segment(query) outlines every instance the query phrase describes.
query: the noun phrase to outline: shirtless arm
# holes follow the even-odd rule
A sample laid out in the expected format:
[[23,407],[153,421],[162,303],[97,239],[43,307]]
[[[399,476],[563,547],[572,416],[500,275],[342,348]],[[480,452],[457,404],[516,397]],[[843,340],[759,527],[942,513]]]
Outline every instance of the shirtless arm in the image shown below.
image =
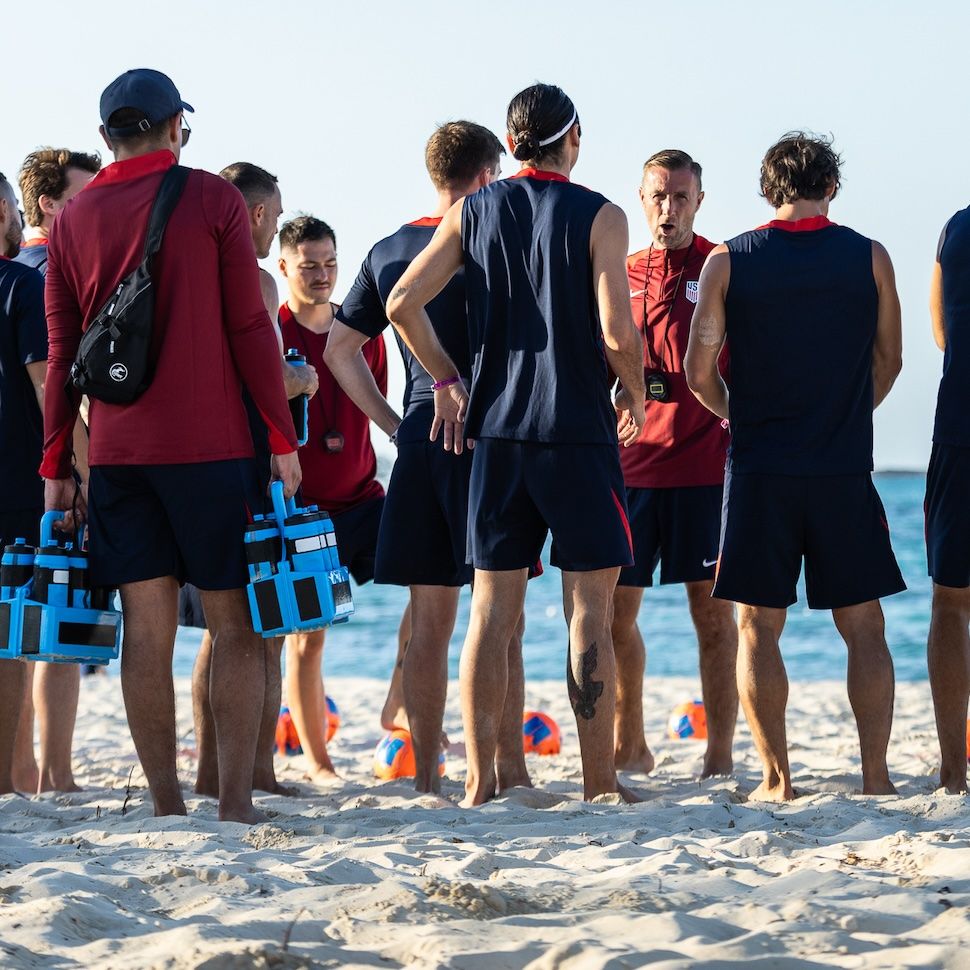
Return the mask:
[[878,293],[878,307],[877,328],[873,351],[872,371],[873,375],[873,407],[877,408],[890,391],[902,367],[902,338],[900,305],[896,289],[893,267],[889,255],[882,245],[873,240],[872,247],[873,273]]
[[645,394],[642,338],[634,323],[630,306],[626,259],[629,238],[626,216],[618,206],[610,203],[600,209],[593,222],[590,239],[590,248],[593,276],[607,361],[610,368],[620,381],[623,391],[617,399],[617,408],[621,415],[618,426],[619,441],[625,446],[635,443],[644,423]]
[[324,361],[344,391],[358,407],[388,435],[393,435],[402,420],[381,393],[374,375],[363,356],[362,349],[369,338],[364,334],[346,325],[339,320],[335,320],[330,329]]
[[[436,382],[458,376],[458,370],[438,340],[425,309],[426,305],[439,294],[462,265],[461,218],[463,200],[459,200],[447,212],[429,244],[412,262],[392,291],[386,305],[386,315],[399,333],[405,344]],[[434,393],[435,416],[431,431],[431,440],[436,440],[439,429],[444,428],[444,448],[459,454],[463,447],[463,427],[468,393],[460,381]]]
[[[318,377],[315,368],[311,365],[297,367],[281,360],[285,390],[288,400],[303,394],[311,396],[317,391]],[[279,298],[276,283],[268,272],[260,268],[259,275],[262,298],[274,327],[281,358],[285,354],[282,335],[278,321]]]
[[725,245],[719,245],[709,255],[700,276],[698,301],[692,317],[688,347],[683,363],[688,385],[698,400],[713,413],[724,419],[729,419],[729,400],[728,389],[718,367],[718,359],[725,341],[726,331],[725,299],[730,278],[730,256]]

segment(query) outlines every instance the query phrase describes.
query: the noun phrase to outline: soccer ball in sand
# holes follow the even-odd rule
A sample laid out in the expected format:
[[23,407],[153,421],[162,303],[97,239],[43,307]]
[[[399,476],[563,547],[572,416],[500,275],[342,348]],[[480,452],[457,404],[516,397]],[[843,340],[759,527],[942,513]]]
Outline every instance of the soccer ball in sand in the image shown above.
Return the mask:
[[[274,752],[282,753],[288,756],[295,756],[303,753],[299,736],[288,707],[283,706],[280,711],[278,719],[275,737]],[[340,714],[336,704],[328,694],[326,698],[326,740],[328,744],[334,736],[340,724]]]
[[541,755],[554,755],[559,753],[561,749],[561,737],[559,727],[551,717],[543,712],[525,711],[523,715],[523,747],[525,753],[535,753]]
[[707,736],[707,728],[706,715],[703,702],[696,699],[692,701],[681,703],[675,707],[668,718],[667,727],[668,736],[673,739],[688,739],[705,740]]
[[[402,729],[394,729],[382,738],[376,747],[373,764],[373,770],[376,777],[382,780],[414,777],[416,773],[416,762],[410,733]],[[442,751],[439,755],[438,772],[439,776],[445,776],[445,758]]]

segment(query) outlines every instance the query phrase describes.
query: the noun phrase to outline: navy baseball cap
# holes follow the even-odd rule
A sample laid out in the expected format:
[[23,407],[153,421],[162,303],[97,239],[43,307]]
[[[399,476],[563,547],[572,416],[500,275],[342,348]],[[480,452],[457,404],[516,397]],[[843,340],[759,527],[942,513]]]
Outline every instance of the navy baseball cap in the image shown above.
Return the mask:
[[[181,111],[195,112],[192,106],[183,101],[173,81],[167,75],[155,70],[143,68],[129,70],[110,83],[102,93],[100,101],[100,115],[108,136],[123,137],[146,131],[155,125],[172,117]],[[140,123],[120,128],[108,126],[108,120],[114,112],[124,108],[136,110],[143,114],[144,118]]]

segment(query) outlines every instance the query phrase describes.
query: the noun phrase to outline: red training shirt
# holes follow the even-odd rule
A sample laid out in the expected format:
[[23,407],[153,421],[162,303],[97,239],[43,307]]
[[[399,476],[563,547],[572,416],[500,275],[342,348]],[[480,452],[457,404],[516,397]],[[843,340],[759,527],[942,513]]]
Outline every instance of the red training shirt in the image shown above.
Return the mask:
[[[377,463],[370,436],[370,420],[344,392],[323,360],[329,334],[314,332],[298,323],[289,306],[285,302],[279,309],[279,322],[285,348],[297,349],[318,372],[319,390],[309,402],[308,441],[298,450],[303,473],[302,488],[305,504],[315,504],[332,513],[341,512],[384,495],[384,490],[376,479]],[[387,394],[387,359],[383,337],[379,335],[367,341],[362,348],[362,353],[382,394]],[[328,431],[336,431],[344,436],[343,450],[335,453],[327,451],[323,439]]]
[[[181,198],[170,219],[153,270],[155,298],[154,337],[158,359],[153,382],[139,398],[127,406],[91,401],[89,459],[90,465],[177,464],[252,457],[254,447],[240,390],[244,383],[268,425],[270,449],[277,455],[296,451],[296,440],[279,368],[266,368],[265,361],[280,357],[276,337],[262,299],[247,209],[239,191],[220,177],[192,169]],[[50,237],[45,301],[50,345],[45,398],[45,443],[41,474],[47,478],[66,478],[71,470],[71,435],[78,408],[63,391],[84,329],[120,281],[140,263],[151,208],[164,172],[176,162],[172,152],[164,150],[107,165],[55,218]]]
[[[716,244],[696,235],[691,245],[681,250],[643,249],[627,258],[631,304],[636,325],[644,335],[644,371],[664,370],[671,394],[665,403],[647,399],[645,426],[636,444],[619,451],[626,486],[640,488],[659,488],[722,485],[729,435],[718,417],[706,409],[689,390],[682,364],[687,350],[691,319],[697,299],[698,278],[707,256]],[[726,353],[722,355],[722,373],[726,368]]]

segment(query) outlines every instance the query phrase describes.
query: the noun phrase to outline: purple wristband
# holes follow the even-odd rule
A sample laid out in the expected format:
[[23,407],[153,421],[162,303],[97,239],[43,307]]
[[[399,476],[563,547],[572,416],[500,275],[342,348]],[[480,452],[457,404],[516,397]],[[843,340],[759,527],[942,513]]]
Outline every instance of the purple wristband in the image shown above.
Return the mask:
[[457,375],[445,379],[441,381],[434,382],[432,386],[433,391],[439,391],[460,382],[461,378]]

